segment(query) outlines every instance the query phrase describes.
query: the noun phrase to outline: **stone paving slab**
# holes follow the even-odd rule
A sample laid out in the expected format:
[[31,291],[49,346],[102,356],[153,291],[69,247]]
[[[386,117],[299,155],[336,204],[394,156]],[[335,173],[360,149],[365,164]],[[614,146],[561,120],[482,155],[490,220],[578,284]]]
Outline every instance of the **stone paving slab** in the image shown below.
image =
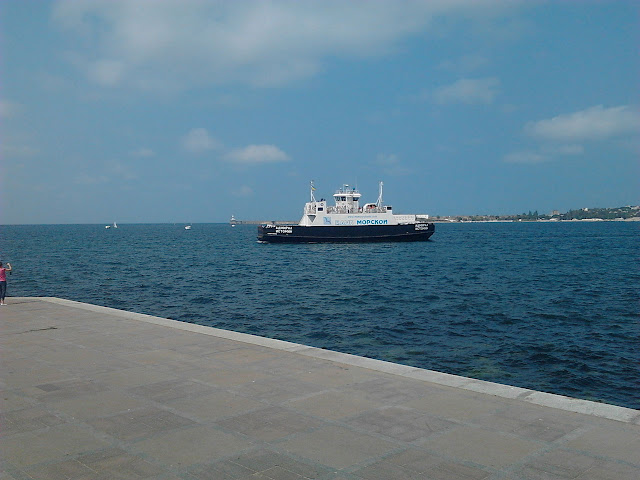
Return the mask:
[[640,411],[575,399],[329,351],[292,343],[54,298],[8,298],[9,305],[0,307],[0,429],[1,479],[64,479],[261,480],[541,479],[622,480],[640,478]]

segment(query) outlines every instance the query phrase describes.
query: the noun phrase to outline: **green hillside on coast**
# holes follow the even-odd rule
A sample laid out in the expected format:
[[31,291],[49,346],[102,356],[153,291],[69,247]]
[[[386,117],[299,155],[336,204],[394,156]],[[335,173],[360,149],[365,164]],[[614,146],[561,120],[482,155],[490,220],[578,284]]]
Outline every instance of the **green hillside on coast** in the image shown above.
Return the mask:
[[620,221],[637,219],[640,220],[640,206],[623,206],[625,207],[605,208],[583,208],[569,211],[565,213],[554,211],[548,214],[541,214],[537,211],[513,215],[472,215],[450,216],[435,216],[430,219],[434,221],[464,222],[483,221],[557,221],[604,220],[616,220]]

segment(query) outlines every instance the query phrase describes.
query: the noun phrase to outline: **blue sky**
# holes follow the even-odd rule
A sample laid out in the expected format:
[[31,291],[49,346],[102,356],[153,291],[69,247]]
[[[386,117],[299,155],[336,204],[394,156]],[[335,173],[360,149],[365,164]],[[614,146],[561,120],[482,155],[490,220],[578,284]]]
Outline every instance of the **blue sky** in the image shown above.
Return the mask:
[[638,152],[640,148],[638,2],[579,2],[434,0],[428,1],[257,1],[81,0],[45,1],[3,0],[0,4],[0,143],[0,223],[223,222],[230,218],[297,220],[308,197],[308,182],[314,179],[318,195],[328,197],[343,183],[357,185],[365,201],[376,201],[378,180],[385,182],[385,199],[397,212],[441,215],[540,212],[587,207],[612,207],[640,203]]

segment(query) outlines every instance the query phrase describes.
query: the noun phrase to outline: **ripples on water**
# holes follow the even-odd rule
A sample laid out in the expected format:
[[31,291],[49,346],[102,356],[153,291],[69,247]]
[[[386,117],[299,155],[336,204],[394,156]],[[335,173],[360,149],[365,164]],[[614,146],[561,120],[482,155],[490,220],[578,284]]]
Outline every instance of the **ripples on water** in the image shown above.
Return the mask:
[[37,226],[1,226],[3,261],[12,261],[15,271],[9,279],[9,296],[55,296],[275,338],[497,382],[631,407],[640,409],[640,335],[638,293],[640,283],[639,224],[618,222],[580,223],[438,224],[432,240],[426,243],[273,245],[256,243],[256,227],[198,223],[188,232],[180,225],[123,225],[117,230],[94,225]]

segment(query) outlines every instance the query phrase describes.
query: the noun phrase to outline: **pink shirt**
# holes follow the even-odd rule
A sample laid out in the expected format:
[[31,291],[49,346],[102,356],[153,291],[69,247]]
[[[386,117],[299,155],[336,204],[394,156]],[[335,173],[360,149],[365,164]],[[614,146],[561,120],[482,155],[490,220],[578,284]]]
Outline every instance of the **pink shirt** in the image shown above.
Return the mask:
[[4,268],[0,268],[0,281],[6,281],[6,269]]

